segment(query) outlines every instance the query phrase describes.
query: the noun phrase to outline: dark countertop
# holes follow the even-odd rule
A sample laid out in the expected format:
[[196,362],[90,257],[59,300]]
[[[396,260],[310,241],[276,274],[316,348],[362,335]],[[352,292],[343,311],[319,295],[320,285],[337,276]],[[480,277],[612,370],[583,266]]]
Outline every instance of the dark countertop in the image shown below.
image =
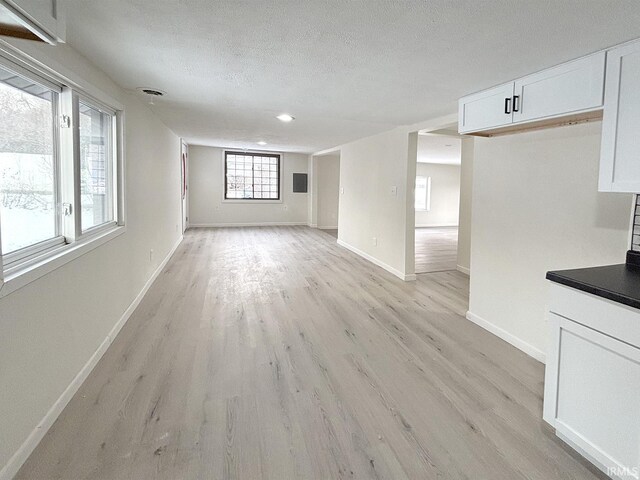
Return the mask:
[[548,272],[546,278],[551,281],[629,306],[640,309],[640,266],[629,264],[614,265]]

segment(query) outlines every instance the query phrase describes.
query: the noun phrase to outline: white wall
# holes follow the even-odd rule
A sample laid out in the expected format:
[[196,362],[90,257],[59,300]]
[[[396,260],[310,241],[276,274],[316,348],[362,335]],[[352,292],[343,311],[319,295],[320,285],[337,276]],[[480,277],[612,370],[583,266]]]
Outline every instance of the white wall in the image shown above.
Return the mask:
[[467,137],[462,139],[461,150],[460,192],[459,226],[458,231],[457,260],[457,266],[460,271],[469,274],[470,270],[471,236],[472,202],[474,146],[474,141],[473,137]]
[[317,222],[318,228],[337,228],[338,223],[339,205],[340,160],[340,155],[325,155],[327,156],[316,157],[317,193]]
[[[414,191],[418,138],[418,130],[434,130],[456,122],[457,115],[447,115],[416,124],[404,126],[315,153],[311,163],[317,162],[317,156],[340,152],[340,186],[344,191],[339,200],[338,242],[401,278],[408,280],[415,279],[414,269],[415,261],[414,239],[415,235]],[[311,209],[311,223],[313,223],[313,209]],[[392,194],[392,187],[396,187],[396,193]],[[377,240],[377,245],[373,245],[374,236]]]
[[[356,141],[341,147],[340,164],[340,185],[344,192],[340,197],[338,241],[342,244],[358,251],[399,276],[414,273],[407,270],[405,253],[407,233],[407,197],[413,198],[412,191],[407,192],[408,142],[408,134],[400,128]],[[377,245],[372,244],[374,236],[377,240]],[[395,185],[396,193],[391,192]],[[413,233],[413,221],[410,229]],[[412,163],[415,165],[415,155]]]
[[624,263],[627,247],[632,196],[628,194],[597,193],[597,187],[601,123],[565,127],[486,139],[476,138],[473,174],[473,202],[471,256],[470,307],[471,317],[499,328],[520,343],[520,347],[535,355],[546,351],[547,337],[545,310],[547,299],[546,271],[618,263]]
[[460,165],[450,165],[418,162],[416,169],[416,176],[431,177],[431,208],[429,211],[421,210],[416,210],[415,215],[415,223],[417,227],[457,226],[459,218],[460,190]]
[[317,160],[313,155],[309,155],[307,164],[308,174],[308,180],[309,192],[307,204],[307,225],[314,228],[317,228],[317,188],[318,190],[317,181]]
[[190,226],[273,224],[307,224],[308,214],[308,193],[292,193],[292,173],[308,173],[308,155],[284,153],[282,157],[284,177],[283,192],[283,201],[279,203],[224,202],[224,148],[190,145],[189,150],[189,189]]
[[[0,434],[0,469],[6,464],[101,344],[165,257],[180,239],[181,210],[180,203],[180,140],[143,103],[120,90],[103,72],[96,69],[67,45],[53,47],[24,42],[14,42],[44,62],[81,83],[92,84],[125,105],[125,134],[127,218],[127,232],[0,300]],[[156,252],[152,262],[149,258],[150,248]]]

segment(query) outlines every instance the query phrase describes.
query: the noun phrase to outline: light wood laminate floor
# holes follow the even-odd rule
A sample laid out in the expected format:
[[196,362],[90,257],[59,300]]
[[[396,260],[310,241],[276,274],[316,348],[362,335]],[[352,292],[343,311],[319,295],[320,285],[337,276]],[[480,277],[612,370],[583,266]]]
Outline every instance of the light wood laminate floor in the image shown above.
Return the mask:
[[305,227],[189,229],[185,240],[107,352],[18,474],[19,479],[357,479],[437,479],[538,480],[603,478],[558,440],[541,420],[544,366],[467,320],[468,277],[456,272],[423,275],[415,282],[404,282],[337,245],[333,236]]
[[424,228],[416,228],[415,235],[415,273],[422,273],[439,272],[443,271],[456,270],[457,266],[457,251],[458,227],[426,227]]

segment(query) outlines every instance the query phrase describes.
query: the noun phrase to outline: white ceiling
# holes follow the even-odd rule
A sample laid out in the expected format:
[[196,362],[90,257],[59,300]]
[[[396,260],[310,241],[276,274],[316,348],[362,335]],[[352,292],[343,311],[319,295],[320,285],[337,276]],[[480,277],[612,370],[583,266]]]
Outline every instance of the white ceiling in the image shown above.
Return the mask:
[[454,165],[461,165],[461,138],[441,135],[422,134],[418,135],[417,158],[417,162],[422,163],[430,163]]
[[[640,37],[640,2],[633,0],[257,0],[249,1],[173,0],[68,0],[68,42],[104,70],[125,89],[148,86],[168,92],[153,108],[166,124],[190,143],[255,149],[257,140],[268,141],[267,149],[307,152],[316,151],[405,124],[455,112],[458,97],[632,38]],[[273,118],[284,111],[298,118],[290,124],[282,124]]]

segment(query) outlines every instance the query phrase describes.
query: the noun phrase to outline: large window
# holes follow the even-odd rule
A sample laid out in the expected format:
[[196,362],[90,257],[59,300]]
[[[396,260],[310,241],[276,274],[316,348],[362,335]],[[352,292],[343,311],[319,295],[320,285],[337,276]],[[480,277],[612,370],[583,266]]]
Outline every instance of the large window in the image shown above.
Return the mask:
[[418,176],[416,177],[415,196],[415,211],[431,211],[431,177]]
[[5,273],[46,258],[65,246],[93,238],[96,234],[123,223],[118,217],[120,192],[118,186],[117,112],[88,96],[48,76],[42,76],[28,65],[7,60],[0,56],[0,287]]
[[225,199],[252,200],[280,200],[280,154],[234,152],[226,151],[225,156]]

